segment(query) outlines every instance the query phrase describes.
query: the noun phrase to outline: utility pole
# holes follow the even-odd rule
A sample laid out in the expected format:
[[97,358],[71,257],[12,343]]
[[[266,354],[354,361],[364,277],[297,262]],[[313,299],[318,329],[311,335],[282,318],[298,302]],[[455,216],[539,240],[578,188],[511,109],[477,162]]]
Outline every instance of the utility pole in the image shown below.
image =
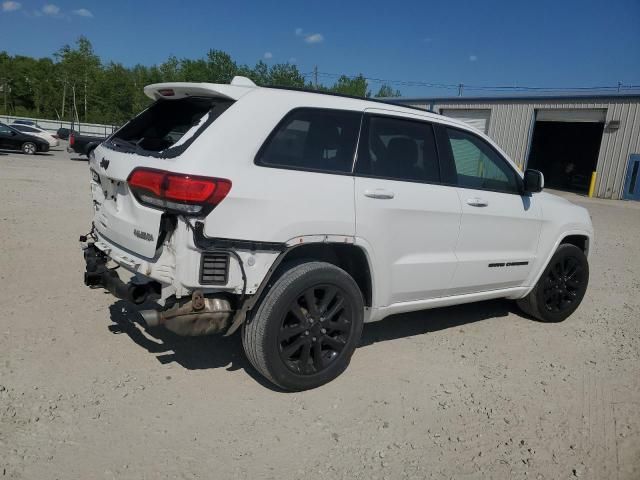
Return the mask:
[[463,88],[464,86],[461,82],[458,86],[458,96],[461,97],[463,93]]
[[618,81],[617,91],[619,94],[622,86],[622,82],[620,81]]
[[314,67],[314,81],[315,89],[318,90],[318,69],[317,65],[315,66]]
[[63,77],[63,91],[62,98],[61,115],[61,119],[64,120],[65,108],[66,96],[66,92],[67,84],[66,77],[67,76]]
[[2,82],[4,98],[4,111],[5,115],[8,115],[7,102],[7,97],[8,83],[6,78],[2,78]]
[[87,121],[87,85],[88,81],[87,77],[87,73],[85,70],[84,93],[84,118],[85,124]]

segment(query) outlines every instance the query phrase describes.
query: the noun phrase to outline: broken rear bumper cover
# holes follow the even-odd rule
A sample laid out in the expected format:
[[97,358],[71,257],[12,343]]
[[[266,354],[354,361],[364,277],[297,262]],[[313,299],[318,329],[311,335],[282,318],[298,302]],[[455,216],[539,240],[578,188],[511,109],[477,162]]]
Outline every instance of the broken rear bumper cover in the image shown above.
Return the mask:
[[89,244],[84,250],[84,257],[86,265],[86,269],[84,275],[84,284],[92,288],[100,287],[104,288],[118,298],[129,301],[135,304],[140,304],[145,302],[150,295],[158,296],[160,292],[160,285],[156,282],[151,281],[147,283],[122,282],[115,268],[109,268],[107,265],[109,258],[92,244]]

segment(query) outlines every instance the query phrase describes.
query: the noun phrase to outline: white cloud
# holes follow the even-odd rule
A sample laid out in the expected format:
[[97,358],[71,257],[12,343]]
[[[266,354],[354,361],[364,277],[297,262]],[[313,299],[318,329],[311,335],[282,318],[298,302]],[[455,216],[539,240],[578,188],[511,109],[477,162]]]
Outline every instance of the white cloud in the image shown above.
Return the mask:
[[478,56],[476,55],[470,55],[469,57],[469,61],[474,62],[478,60]]
[[313,33],[315,34],[311,34],[305,35],[305,42],[311,44],[320,43],[324,41],[324,37],[322,34],[318,33]]
[[272,59],[273,57],[273,53],[268,51],[264,53],[263,57],[266,59]]
[[94,16],[91,11],[85,8],[81,8],[72,11],[73,14],[79,16],[83,17],[92,18]]
[[56,16],[60,14],[60,9],[57,5],[53,4],[45,4],[42,8],[42,12],[46,15],[52,16]]
[[2,11],[7,12],[19,10],[22,7],[21,3],[14,1],[4,1],[2,4]]
[[302,28],[299,27],[295,29],[295,35],[299,37],[303,37],[305,42],[311,44],[320,43],[324,41],[324,36],[320,33],[309,33],[305,32]]

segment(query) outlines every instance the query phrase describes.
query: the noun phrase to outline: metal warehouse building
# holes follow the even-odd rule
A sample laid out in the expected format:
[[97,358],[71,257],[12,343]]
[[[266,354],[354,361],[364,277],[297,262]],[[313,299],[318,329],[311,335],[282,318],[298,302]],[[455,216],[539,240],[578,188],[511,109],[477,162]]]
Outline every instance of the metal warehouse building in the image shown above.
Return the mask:
[[597,172],[594,195],[603,198],[640,200],[640,93],[609,94],[600,95],[562,95],[497,97],[407,98],[395,100],[401,103],[426,109],[465,121],[489,135],[522,168],[536,168],[545,174],[545,184],[551,188],[588,193],[592,172]]

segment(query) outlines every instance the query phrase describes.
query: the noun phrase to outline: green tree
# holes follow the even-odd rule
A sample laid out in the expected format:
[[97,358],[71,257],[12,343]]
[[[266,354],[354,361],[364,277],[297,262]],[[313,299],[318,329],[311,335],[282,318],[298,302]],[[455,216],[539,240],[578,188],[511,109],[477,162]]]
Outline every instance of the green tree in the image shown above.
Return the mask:
[[58,61],[58,69],[60,73],[58,80],[62,85],[61,117],[65,117],[65,108],[70,97],[74,116],[79,120],[79,111],[83,111],[86,122],[90,105],[97,95],[94,88],[98,73],[101,67],[100,59],[94,52],[91,42],[82,35],[76,42],[75,48],[68,45],[63,46],[54,56]]
[[208,67],[210,76],[209,77],[209,82],[220,83],[230,83],[232,79],[238,72],[238,66],[232,59],[230,55],[225,52],[217,50],[210,50],[207,54]]
[[[81,36],[73,46],[65,45],[53,54],[53,58],[33,58],[0,52],[0,111],[4,113],[47,118],[73,119],[101,123],[121,124],[148,106],[152,100],[145,96],[143,89],[146,85],[163,82],[184,81],[229,83],[235,75],[247,76],[258,85],[316,88],[310,83],[306,83],[297,66],[289,63],[269,65],[259,60],[253,67],[243,64],[237,64],[228,53],[212,49],[199,59],[177,58],[172,55],[159,65],[136,65],[130,68],[116,62],[103,64],[87,38]],[[330,91],[367,98],[371,95],[367,81],[361,74],[355,77],[340,76],[334,85],[317,85],[318,91]],[[399,96],[401,92],[383,84],[375,96],[380,97]]]
[[371,93],[368,90],[368,85],[367,81],[361,73],[357,77],[349,77],[345,75],[340,76],[336,83],[330,88],[331,91],[342,94],[363,97],[370,97]]
[[375,95],[376,98],[387,98],[398,97],[402,96],[400,91],[396,89],[396,90],[392,89],[392,87],[386,84],[383,84]]
[[270,85],[287,87],[302,88],[305,84],[304,78],[295,65],[287,63],[288,64],[277,64],[272,66],[269,71],[269,83]]
[[161,82],[173,82],[182,80],[180,69],[180,61],[174,56],[170,56],[166,61],[162,63],[159,67]]

